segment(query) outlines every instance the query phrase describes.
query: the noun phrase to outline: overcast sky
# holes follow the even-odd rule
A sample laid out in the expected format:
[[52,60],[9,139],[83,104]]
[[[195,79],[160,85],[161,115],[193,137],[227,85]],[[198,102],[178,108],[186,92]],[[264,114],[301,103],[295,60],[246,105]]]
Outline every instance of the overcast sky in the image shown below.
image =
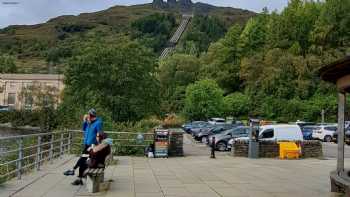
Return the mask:
[[[45,22],[49,19],[55,17],[62,15],[76,15],[83,12],[92,12],[106,9],[115,5],[129,5],[147,3],[152,2],[152,0],[0,0],[0,28],[16,24],[35,24]],[[256,11],[256,12],[260,12],[263,7],[267,7],[271,10],[280,10],[288,4],[288,0],[193,0],[194,3],[199,1],[220,6],[228,6]]]

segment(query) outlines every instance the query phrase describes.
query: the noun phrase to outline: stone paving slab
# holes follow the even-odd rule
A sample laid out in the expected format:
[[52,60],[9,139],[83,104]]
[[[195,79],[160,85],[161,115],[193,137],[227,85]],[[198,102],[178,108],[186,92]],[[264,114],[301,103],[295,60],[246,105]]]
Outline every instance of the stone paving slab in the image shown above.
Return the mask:
[[[24,176],[22,181],[13,180],[0,187],[0,197],[12,195],[16,197],[72,197],[79,196],[126,197],[224,197],[271,197],[298,196],[302,197],[319,196],[330,197],[336,195],[330,193],[329,172],[335,168],[336,160],[319,160],[315,159],[297,160],[257,159],[237,158],[221,155],[216,159],[210,159],[206,156],[192,156],[180,158],[158,159],[152,159],[137,157],[118,157],[118,165],[108,167],[105,178],[109,190],[94,194],[89,194],[84,186],[77,187],[69,184],[76,178],[62,176],[63,171],[72,167],[77,158],[66,157],[52,165],[45,166],[41,171]],[[350,164],[350,160],[346,160],[345,164]]]

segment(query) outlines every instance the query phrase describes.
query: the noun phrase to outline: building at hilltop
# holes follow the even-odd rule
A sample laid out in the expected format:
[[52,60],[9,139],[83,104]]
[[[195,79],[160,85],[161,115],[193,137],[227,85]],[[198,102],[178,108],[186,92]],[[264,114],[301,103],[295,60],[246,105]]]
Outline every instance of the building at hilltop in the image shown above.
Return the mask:
[[21,94],[24,89],[35,86],[42,88],[48,88],[56,90],[58,99],[64,88],[63,75],[41,74],[0,74],[0,106],[4,106],[8,107],[12,109],[31,109],[36,106],[34,106],[35,101],[33,101],[33,97],[29,97],[21,98]]
[[159,8],[178,8],[187,10],[192,8],[193,4],[191,0],[170,0],[166,1],[160,0],[153,0],[153,6]]

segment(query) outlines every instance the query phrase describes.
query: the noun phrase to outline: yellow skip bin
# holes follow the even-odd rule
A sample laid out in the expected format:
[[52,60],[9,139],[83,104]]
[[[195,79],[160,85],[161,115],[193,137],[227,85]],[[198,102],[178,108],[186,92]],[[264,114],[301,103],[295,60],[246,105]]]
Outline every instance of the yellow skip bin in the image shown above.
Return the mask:
[[294,142],[279,142],[279,153],[280,159],[299,159],[299,158],[301,154],[301,148]]

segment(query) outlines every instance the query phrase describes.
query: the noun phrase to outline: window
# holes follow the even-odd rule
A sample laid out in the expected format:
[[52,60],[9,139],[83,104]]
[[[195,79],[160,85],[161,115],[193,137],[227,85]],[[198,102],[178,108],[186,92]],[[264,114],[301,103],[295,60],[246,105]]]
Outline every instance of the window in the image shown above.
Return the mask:
[[337,127],[325,127],[326,130],[335,131],[337,130]]
[[16,94],[14,93],[8,93],[8,105],[15,105],[16,101]]
[[275,137],[274,136],[274,130],[272,129],[268,129],[264,131],[263,132],[261,135],[261,139],[266,139]]
[[32,109],[33,101],[33,97],[31,96],[26,96],[25,99],[25,109]]

